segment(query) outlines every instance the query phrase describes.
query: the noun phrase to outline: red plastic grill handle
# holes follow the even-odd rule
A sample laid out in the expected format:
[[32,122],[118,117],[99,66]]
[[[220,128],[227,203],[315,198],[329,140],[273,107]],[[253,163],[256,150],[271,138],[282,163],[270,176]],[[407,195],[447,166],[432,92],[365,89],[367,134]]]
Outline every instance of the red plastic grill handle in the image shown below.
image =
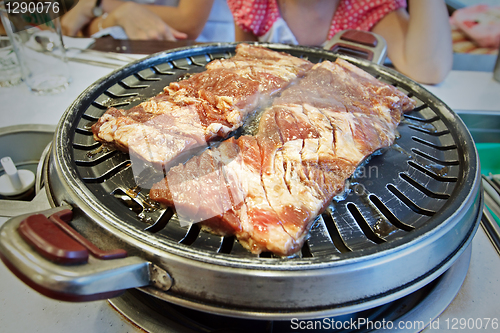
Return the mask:
[[122,249],[108,251],[104,251],[98,248],[84,237],[77,232],[66,223],[71,220],[73,215],[71,210],[63,210],[53,214],[48,218],[41,214],[32,215],[23,220],[20,224],[18,230],[20,234],[27,243],[34,247],[36,251],[47,259],[57,263],[66,264],[79,264],[88,262],[89,253],[100,260],[124,258],[127,256],[127,252]]
[[86,248],[74,240],[42,214],[36,214],[28,217],[21,222],[18,230],[20,234],[27,243],[34,247],[37,252],[49,260],[59,263],[66,264],[76,264],[87,263],[89,254]]
[[124,249],[120,249],[105,251],[101,250],[88,240],[72,228],[66,223],[70,221],[72,217],[72,210],[65,210],[52,214],[49,218],[50,222],[51,221],[67,234],[84,247],[89,251],[91,255],[97,258],[102,260],[123,258],[127,257],[127,253]]
[[342,40],[344,40],[352,42],[357,43],[371,47],[376,47],[378,43],[378,41],[374,35],[370,33],[363,31],[354,30],[350,30],[342,34],[341,39]]

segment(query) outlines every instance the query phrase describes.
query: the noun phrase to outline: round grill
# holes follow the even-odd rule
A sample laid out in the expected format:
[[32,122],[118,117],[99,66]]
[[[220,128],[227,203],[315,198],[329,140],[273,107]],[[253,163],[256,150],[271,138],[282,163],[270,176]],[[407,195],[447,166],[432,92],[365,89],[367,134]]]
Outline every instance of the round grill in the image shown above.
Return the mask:
[[[129,154],[109,150],[94,141],[90,127],[111,106],[127,109],[158,93],[171,82],[204,70],[204,66],[213,59],[232,57],[236,44],[215,44],[179,49],[153,55],[114,72],[92,85],[68,108],[58,128],[49,165],[49,180],[51,195],[56,206],[67,201],[77,208],[77,217],[71,225],[101,248],[124,247],[132,254],[145,258],[168,271],[174,280],[174,285],[167,293],[149,286],[141,289],[162,299],[201,310],[240,317],[290,318],[340,314],[365,309],[406,295],[433,280],[453,263],[470,241],[478,225],[482,203],[480,192],[478,158],[470,135],[458,116],[439,100],[419,85],[393,70],[362,60],[341,56],[383,81],[396,87],[418,102],[417,107],[405,117],[398,129],[400,136],[394,145],[371,157],[352,177],[346,197],[333,202],[313,225],[310,236],[299,255],[291,258],[280,258],[267,253],[256,256],[247,251],[232,237],[223,237],[201,232],[197,224],[182,229],[173,210],[163,208],[148,199],[148,190],[135,185]],[[263,44],[268,47],[316,62],[335,59],[340,56],[324,50],[274,44]]]

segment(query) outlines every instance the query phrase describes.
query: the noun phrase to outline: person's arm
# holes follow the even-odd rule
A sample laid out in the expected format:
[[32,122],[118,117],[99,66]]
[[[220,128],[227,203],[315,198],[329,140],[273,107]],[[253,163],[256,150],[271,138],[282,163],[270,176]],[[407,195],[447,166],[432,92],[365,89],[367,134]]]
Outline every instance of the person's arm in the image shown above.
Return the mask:
[[0,22],[0,35],[6,35],[6,31],[1,21]]
[[146,8],[148,8],[154,12],[159,16],[173,28],[179,31],[181,31],[187,34],[187,38],[193,40],[197,38],[202,31],[209,17],[213,4],[214,0],[180,0],[178,6],[168,8],[165,6],[153,6],[147,5]]
[[92,35],[102,29],[114,26],[119,26],[123,28],[129,39],[138,40],[167,40],[174,41],[178,39],[185,39],[188,37],[185,33],[175,30],[166,23],[157,15],[149,10],[143,5],[128,1],[130,2],[122,2],[113,10],[107,14],[92,20],[84,30],[85,35]]
[[89,36],[105,28],[118,25],[122,27],[130,39],[165,39],[169,40],[182,39],[196,39],[203,29],[210,13],[214,0],[180,0],[178,7],[137,4],[131,1],[109,0],[103,0],[101,5],[107,16],[94,18],[91,12],[96,0],[80,0],[76,6],[63,16],[62,20],[63,34],[74,36],[83,28],[84,34]]
[[402,8],[386,15],[372,30],[386,39],[388,46],[388,55],[395,67],[402,73],[419,82],[427,84],[436,84],[442,81],[451,69],[453,60],[451,32],[447,9],[443,0],[409,0],[409,14]]
[[95,5],[96,0],[79,0],[73,8],[66,13],[61,17],[61,26],[63,34],[69,36],[77,36],[86,25],[90,23],[93,19],[92,10]]
[[[148,5],[142,4],[140,6],[147,9],[159,17],[172,28],[186,34],[188,39],[196,39],[203,29],[208,19],[214,0],[180,0],[178,6],[174,7],[170,6]],[[102,0],[102,6],[103,10],[108,13],[113,13],[120,7],[124,5],[124,1],[116,0]],[[91,25],[89,32],[90,34],[97,32],[97,24],[98,18]],[[111,19],[104,23],[111,24],[116,23],[119,15],[115,15],[114,23]],[[127,12],[127,17],[133,15],[136,7]],[[122,9],[122,14],[126,11]]]

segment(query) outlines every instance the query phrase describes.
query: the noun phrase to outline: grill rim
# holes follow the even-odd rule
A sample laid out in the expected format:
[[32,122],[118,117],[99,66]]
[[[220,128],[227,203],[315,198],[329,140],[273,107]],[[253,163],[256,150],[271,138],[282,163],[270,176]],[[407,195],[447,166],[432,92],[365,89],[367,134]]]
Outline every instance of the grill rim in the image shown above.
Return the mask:
[[[118,238],[121,243],[141,252],[140,256],[167,270],[174,278],[174,287],[166,293],[148,287],[148,291],[154,290],[156,296],[164,300],[209,312],[226,313],[228,308],[236,308],[232,315],[259,318],[263,316],[279,319],[288,319],[299,315],[303,318],[319,315],[344,313],[352,308],[352,304],[371,304],[363,301],[370,298],[380,303],[403,296],[418,286],[429,282],[451,265],[471,240],[479,224],[478,216],[483,206],[480,185],[478,155],[469,132],[458,116],[441,101],[421,86],[393,70],[345,56],[332,55],[325,50],[276,44],[256,44],[284,51],[292,48],[304,52],[327,54],[331,57],[340,57],[364,68],[371,68],[402,84],[414,94],[429,96],[435,103],[442,121],[450,128],[454,140],[461,145],[457,149],[463,171],[453,183],[454,189],[450,198],[432,218],[432,223],[428,222],[411,233],[412,237],[405,236],[363,251],[342,254],[341,261],[338,254],[322,257],[320,262],[314,258],[297,258],[281,260],[262,258],[241,258],[223,254],[210,253],[173,243],[168,243],[131,225],[119,224],[119,216],[103,208],[84,183],[79,179],[76,168],[70,168],[71,163],[66,163],[72,155],[67,143],[75,132],[82,105],[95,99],[99,89],[107,89],[121,76],[126,77],[136,70],[134,66],[148,66],[158,58],[172,54],[178,57],[177,50],[191,56],[193,47],[182,48],[156,54],[134,63],[127,68],[116,71],[101,79],[85,90],[65,112],[57,129],[49,165],[49,183],[56,206],[65,201],[75,206],[75,211],[87,222]],[[342,291],[342,285],[353,287],[355,283],[343,281],[337,287],[336,282],[339,278],[361,274],[366,279],[371,271],[381,268],[392,268],[396,261],[401,269],[401,260],[414,255],[420,250],[426,250],[433,262],[420,265],[418,269],[410,268],[411,273],[404,272],[404,277],[391,278],[387,285],[366,287],[366,282],[357,285],[359,290]],[[262,309],[260,303],[249,305],[252,311],[246,313],[242,306],[249,300],[238,294],[240,290],[225,284],[221,278],[237,278],[239,283],[248,283],[251,288],[261,287],[256,300],[269,305]],[[323,299],[317,300],[302,289],[290,294],[289,289],[297,286],[297,282],[304,283],[306,277],[310,289],[316,280],[323,287],[320,291],[314,290]],[[196,281],[183,280],[185,271],[205,274],[201,288],[207,288],[204,292],[199,290]],[[207,45],[234,49],[237,43]],[[208,53],[206,45],[194,47],[202,54]],[[279,294],[279,288],[287,288],[286,293]],[[457,239],[455,229],[462,231]],[[112,79],[108,86],[102,84]],[[436,251],[430,254],[428,247]],[[432,258],[436,252],[439,259]],[[446,237],[448,244],[441,242]]]
[[[175,304],[196,310],[224,316],[247,319],[270,320],[308,319],[321,318],[331,316],[338,316],[356,313],[376,307],[381,306],[400,299],[397,295],[391,295],[385,298],[381,296],[366,302],[353,302],[348,305],[339,305],[334,310],[330,309],[315,309],[307,312],[305,308],[298,312],[288,313],[278,313],[274,312],[270,313],[262,311],[256,312],[251,309],[232,309],[206,306],[185,300],[180,301],[174,298],[166,298],[150,288],[139,288],[140,291],[155,297],[162,298]],[[450,263],[436,272],[426,279],[417,284],[412,285],[410,290],[406,290],[400,293],[402,297],[406,296],[423,288],[429,283],[441,277],[447,276],[448,279],[458,267],[453,259],[453,263]],[[467,268],[470,260],[471,242],[474,234],[478,227],[478,223],[471,231],[471,235],[462,248],[455,256],[457,261],[467,261]],[[115,303],[111,299],[110,303]],[[120,308],[117,309],[121,312]]]

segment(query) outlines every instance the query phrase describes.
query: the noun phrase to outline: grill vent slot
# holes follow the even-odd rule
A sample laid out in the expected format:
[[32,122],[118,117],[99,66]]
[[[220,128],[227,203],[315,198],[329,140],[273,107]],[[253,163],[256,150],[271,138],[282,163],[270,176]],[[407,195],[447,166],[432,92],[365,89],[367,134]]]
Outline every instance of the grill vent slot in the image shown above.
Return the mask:
[[412,167],[423,173],[440,182],[457,182],[458,179],[456,177],[452,177],[444,176],[440,175],[435,172],[430,170],[414,161],[408,161],[408,164]]
[[[173,60],[171,63],[173,68],[177,69],[184,70],[184,71],[189,70],[189,66],[191,63],[190,59],[188,58],[184,58],[186,59]],[[187,66],[181,65],[178,63],[184,60],[187,62]]]
[[235,238],[234,236],[231,236],[227,237],[223,237],[223,239],[220,247],[217,252],[220,253],[230,254],[233,248],[233,246],[235,242]]
[[445,193],[436,193],[431,191],[424,186],[413,179],[408,175],[404,173],[400,173],[399,176],[409,184],[429,197],[437,199],[441,199],[445,200],[450,198],[450,195]]
[[189,229],[181,227],[177,219],[175,213],[173,215],[165,226],[161,230],[157,230],[156,233],[158,236],[178,243],[185,238],[189,231]]
[[135,89],[144,89],[149,87],[149,85],[130,85],[123,80],[119,82],[119,86],[120,85],[125,88],[128,89],[134,90]]
[[192,224],[189,229],[187,233],[184,238],[179,241],[180,244],[188,245],[192,245],[196,240],[197,239],[199,234],[200,234],[200,226],[197,224]]
[[457,160],[441,160],[426,153],[416,148],[412,148],[411,151],[417,155],[418,155],[426,159],[444,166],[459,165],[459,161]]
[[122,190],[118,189],[112,193],[114,197],[127,207],[127,208],[133,212],[138,215],[142,213],[144,209],[143,205],[142,205],[136,200],[135,200],[128,195]]
[[87,150],[85,151],[95,150],[102,146],[101,143],[97,142],[92,143],[94,144],[89,145],[85,145],[78,143],[73,143],[73,148],[79,150]]
[[106,110],[109,108],[113,107],[117,108],[124,107],[130,105],[130,102],[126,101],[122,101],[118,102],[112,103],[105,105],[103,105],[102,108],[104,108]]
[[141,81],[160,81],[161,79],[157,77],[146,77],[144,76],[140,73],[135,73],[134,75]]
[[116,98],[116,99],[121,98],[125,98],[137,96],[140,94],[133,92],[135,93],[129,93],[117,94],[108,90],[104,94],[112,98]]
[[413,135],[412,140],[414,140],[414,141],[432,148],[435,149],[443,151],[451,150],[455,150],[457,148],[456,145],[440,146],[432,143],[428,141],[422,139],[418,137],[414,137]]
[[376,195],[369,195],[370,200],[381,213],[390,223],[398,228],[406,231],[410,231],[414,230],[414,226],[408,225],[399,220]]
[[424,128],[421,128],[413,125],[409,125],[409,128],[422,133],[433,136],[442,136],[450,133],[450,131],[449,130],[437,131],[432,131],[428,129]]
[[407,206],[416,213],[419,214],[429,216],[433,216],[435,213],[435,211],[425,209],[420,207],[411,200],[405,195],[403,193],[399,191],[397,187],[391,184],[387,184],[387,189],[391,192],[400,200]]
[[76,128],[75,131],[76,133],[88,136],[93,136],[93,135],[92,131],[88,129]]
[[155,65],[153,68],[155,72],[156,73],[162,75],[175,75],[175,72],[166,70],[162,70],[158,68]]
[[[95,159],[91,160],[75,160],[76,165],[81,166],[89,167],[97,165],[104,162],[109,159],[116,155],[119,151],[113,150],[106,153],[102,154]],[[91,158],[87,153],[87,157]]]
[[[441,117],[437,116],[437,115],[428,119],[425,119],[410,115],[406,114],[405,116],[404,114],[404,118],[407,119],[424,123],[430,123],[435,122],[441,119],[439,118]],[[415,109],[414,111],[416,111]]]
[[311,227],[310,233],[310,237],[308,242],[309,250],[313,256],[319,256],[331,254],[336,254],[341,253],[335,246],[325,224],[324,217],[325,213],[318,217]]
[[127,160],[111,168],[101,175],[96,177],[82,177],[82,180],[87,183],[102,183],[105,181],[109,179],[121,171],[122,171],[126,169],[131,165],[129,160]]
[[193,58],[195,57],[189,57],[189,59],[193,65],[195,65],[199,67],[204,67],[206,63],[203,63],[199,62],[195,59]]
[[93,116],[95,115],[83,114],[82,116],[82,120],[83,119],[90,121],[97,122],[99,118],[100,117]]
[[275,256],[270,252],[262,252],[261,254],[260,252],[259,258],[272,258]]
[[107,106],[103,105],[102,104],[97,102],[98,101],[93,101],[92,104],[93,106],[102,110],[107,110],[108,108]]
[[423,104],[421,105],[420,105],[416,107],[411,111],[413,112],[419,112],[429,107],[428,106],[427,104]]
[[355,204],[351,203],[347,203],[347,207],[349,211],[360,227],[363,232],[366,236],[369,239],[375,243],[380,244],[385,242],[385,239],[382,238],[377,235],[376,234],[367,222]]
[[152,232],[150,233],[155,233],[161,230],[163,230],[172,218],[174,214],[173,210],[171,209],[167,209],[154,224],[146,228],[145,231]]
[[306,241],[301,249],[302,258],[308,258],[313,257],[313,255],[309,247],[309,243],[310,242]]
[[218,59],[227,59],[232,57],[233,56],[232,52],[228,51],[221,53],[208,53],[207,56],[211,62],[212,61]]
[[332,214],[333,214],[331,210],[327,210],[327,212],[322,215],[328,232],[336,248],[342,253],[352,252],[352,251],[345,243],[341,236]]

